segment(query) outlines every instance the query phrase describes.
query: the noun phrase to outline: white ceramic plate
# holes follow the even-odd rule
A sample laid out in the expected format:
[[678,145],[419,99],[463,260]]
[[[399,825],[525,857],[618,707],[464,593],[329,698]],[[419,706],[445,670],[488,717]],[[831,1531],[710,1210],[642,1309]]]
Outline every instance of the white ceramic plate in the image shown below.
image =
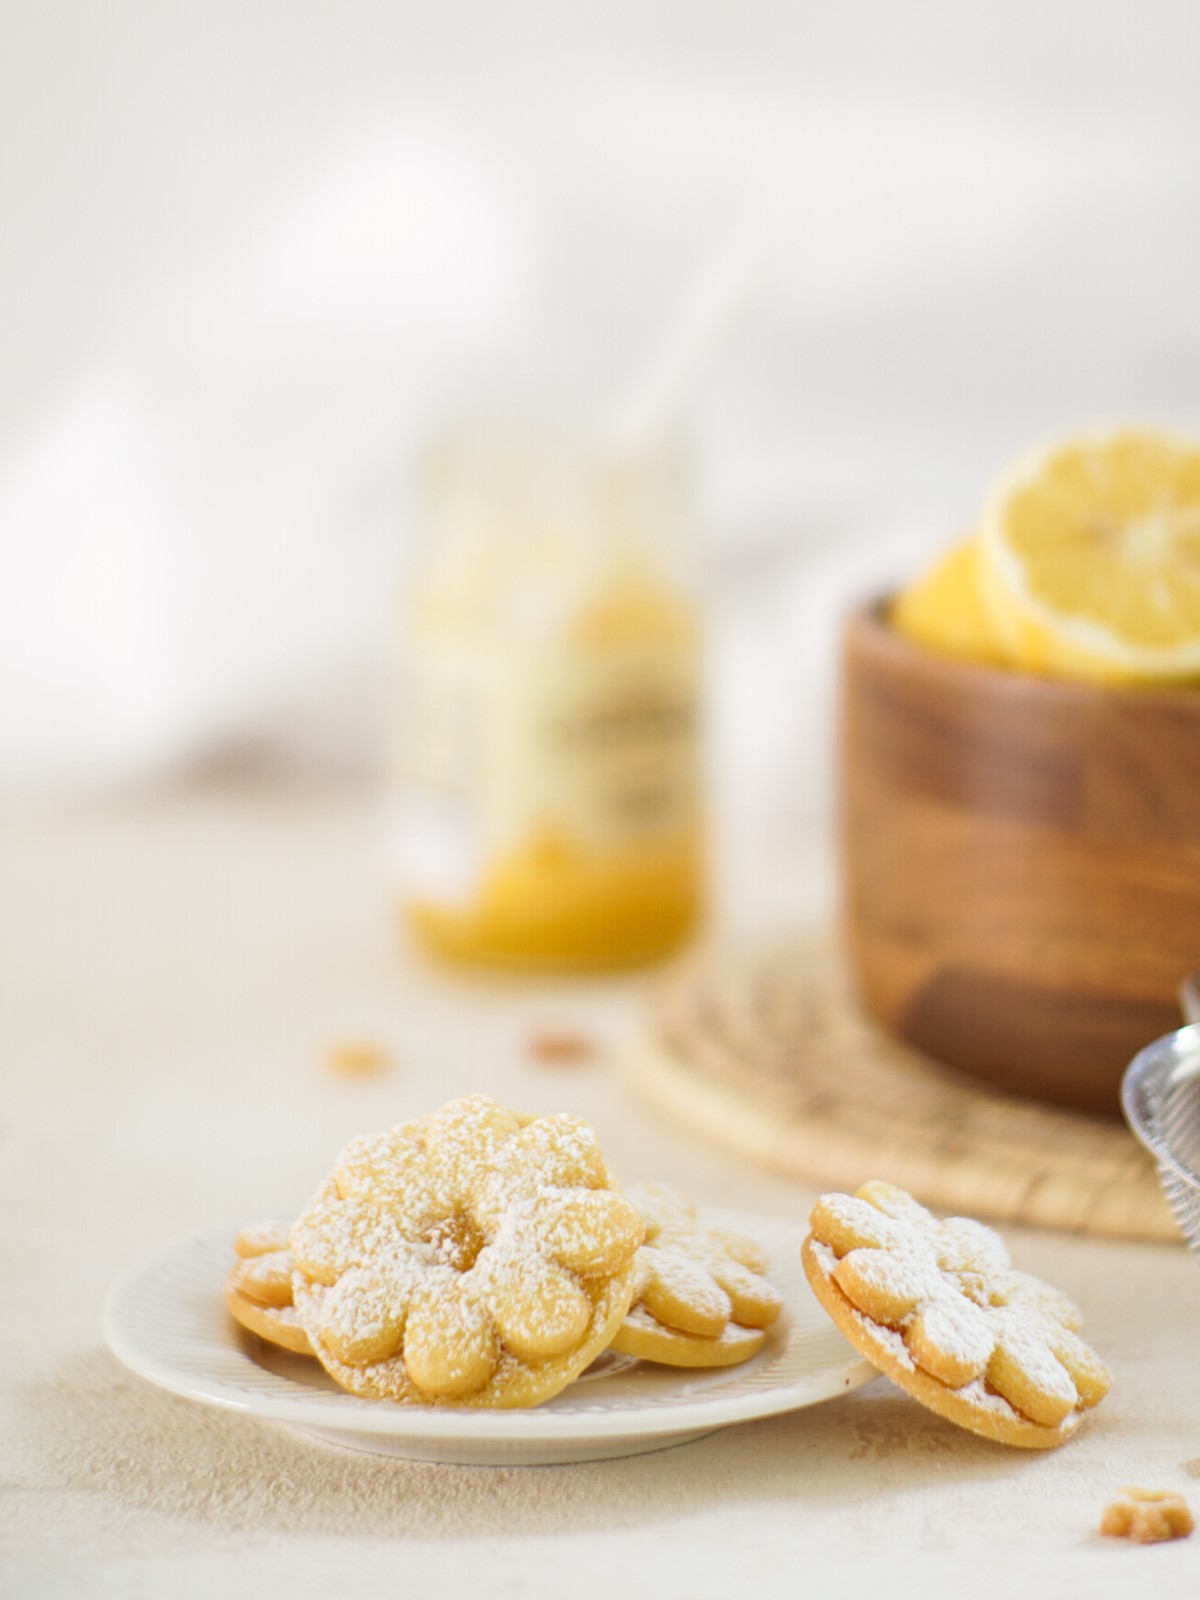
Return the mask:
[[533,1410],[481,1411],[403,1406],[353,1397],[336,1387],[313,1359],[275,1349],[242,1332],[225,1311],[222,1286],[233,1257],[233,1228],[189,1241],[133,1269],[114,1285],[105,1308],[104,1333],[111,1351],[137,1374],[179,1395],[274,1420],[344,1446],[424,1461],[500,1465],[585,1461],[646,1452],[685,1442],[732,1424],[806,1407],[854,1389],[877,1375],[839,1334],[811,1295],[798,1259],[804,1229],[768,1218],[723,1212],[719,1220],[760,1240],[772,1254],[771,1278],[785,1298],[785,1311],[759,1355],[739,1367],[704,1371],[668,1368],[612,1355],[602,1356],[579,1380],[554,1399]]

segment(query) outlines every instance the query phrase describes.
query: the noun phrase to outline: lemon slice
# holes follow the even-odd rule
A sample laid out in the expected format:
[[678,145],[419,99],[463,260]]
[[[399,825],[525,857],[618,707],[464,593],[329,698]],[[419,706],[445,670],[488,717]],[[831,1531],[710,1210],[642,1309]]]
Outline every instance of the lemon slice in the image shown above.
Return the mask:
[[976,538],[957,545],[943,555],[931,569],[897,595],[890,606],[891,624],[913,641],[940,653],[975,661],[997,664],[1006,661],[1006,654],[980,586],[980,547]]
[[984,509],[980,533],[980,586],[997,632],[1014,663],[1034,671],[1109,682],[1160,683],[1200,678],[1200,445],[1159,433],[1129,430],[1071,440],[1029,458],[1000,482]]

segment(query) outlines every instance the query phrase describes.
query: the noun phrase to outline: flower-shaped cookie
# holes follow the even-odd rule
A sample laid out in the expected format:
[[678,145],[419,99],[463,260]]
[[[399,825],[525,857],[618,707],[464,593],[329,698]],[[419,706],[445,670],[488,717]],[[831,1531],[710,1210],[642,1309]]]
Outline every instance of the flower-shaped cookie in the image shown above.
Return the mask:
[[297,1353],[312,1354],[310,1342],[298,1319],[293,1302],[294,1261],[289,1247],[287,1227],[280,1223],[266,1222],[243,1229],[235,1241],[235,1252],[239,1258],[226,1279],[226,1304],[231,1314],[242,1326],[266,1341]]
[[627,1195],[646,1223],[646,1240],[637,1254],[633,1304],[613,1340],[613,1350],[674,1366],[727,1366],[746,1360],[762,1347],[768,1326],[777,1319],[783,1299],[763,1275],[768,1261],[758,1243],[706,1221],[694,1205],[662,1183],[632,1186]]
[[407,1402],[499,1407],[532,1405],[557,1393],[605,1348],[627,1309],[632,1291],[634,1255],[644,1235],[641,1218],[615,1187],[590,1126],[571,1115],[525,1118],[483,1095],[456,1100],[424,1119],[355,1140],[344,1150],[332,1175],[292,1231],[295,1305],[322,1366],[354,1394]]
[[1006,1248],[994,1231],[966,1218],[939,1220],[902,1190],[875,1180],[851,1195],[824,1195],[813,1211],[802,1258],[816,1296],[844,1332],[868,1359],[928,1406],[961,1425],[1004,1443],[1047,1448],[1062,1442],[1076,1429],[1082,1412],[1102,1399],[1112,1381],[1103,1363],[1077,1333],[1081,1315],[1065,1295],[1037,1279],[1011,1269]]

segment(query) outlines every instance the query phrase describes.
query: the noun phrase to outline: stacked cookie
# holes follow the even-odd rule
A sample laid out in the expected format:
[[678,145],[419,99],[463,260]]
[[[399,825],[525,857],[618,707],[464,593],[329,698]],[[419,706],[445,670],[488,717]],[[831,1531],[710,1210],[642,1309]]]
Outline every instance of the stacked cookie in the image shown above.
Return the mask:
[[425,1118],[351,1141],[295,1226],[261,1225],[241,1232],[226,1290],[228,1308],[239,1323],[268,1342],[316,1356],[331,1377],[352,1394],[407,1403],[491,1407],[532,1406],[560,1392],[608,1347],[676,1366],[725,1365],[747,1359],[760,1348],[783,1303],[764,1275],[766,1260],[758,1245],[711,1225],[684,1200],[660,1185],[625,1197],[609,1171],[591,1127],[572,1115],[531,1118],[507,1110],[483,1095],[453,1101]]
[[[341,1388],[361,1397],[410,1404],[505,1408],[535,1406],[563,1390],[605,1350],[669,1366],[716,1368],[737,1365],[760,1352],[783,1301],[767,1278],[767,1255],[755,1241],[725,1228],[663,1184],[643,1184],[621,1191],[587,1122],[566,1114],[530,1118],[473,1094],[415,1121],[352,1140],[295,1225],[263,1224],[242,1231],[226,1286],[226,1304],[238,1323],[265,1341],[316,1358]],[[1108,1368],[1079,1335],[1080,1313],[1062,1292],[1012,1267],[1005,1244],[991,1229],[967,1218],[938,1219],[905,1192],[876,1179],[851,1194],[825,1194],[813,1210],[801,1260],[816,1298],[859,1352],[924,1405],[963,1427],[1010,1446],[1047,1449],[1067,1440],[1110,1387]]]
[[1006,1246],[996,1232],[969,1218],[938,1219],[904,1190],[875,1179],[851,1194],[822,1195],[810,1217],[811,1232],[802,1248],[803,1265],[814,1294],[842,1332],[870,1362],[928,1408],[967,1429],[1001,1443],[1037,1450],[1059,1446],[1076,1431],[1084,1415],[1106,1395],[1112,1379],[1103,1361],[1080,1336],[1081,1313],[1064,1293],[1036,1278],[1012,1268]]

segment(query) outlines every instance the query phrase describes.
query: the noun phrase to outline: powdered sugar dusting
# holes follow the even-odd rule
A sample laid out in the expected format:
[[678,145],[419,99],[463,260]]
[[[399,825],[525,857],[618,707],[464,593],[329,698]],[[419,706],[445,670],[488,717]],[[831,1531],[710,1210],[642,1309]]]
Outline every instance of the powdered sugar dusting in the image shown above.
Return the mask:
[[561,1353],[589,1333],[594,1301],[584,1288],[594,1278],[599,1286],[627,1270],[643,1234],[640,1218],[613,1188],[591,1128],[575,1117],[521,1118],[484,1096],[469,1096],[422,1120],[351,1141],[328,1183],[292,1232],[297,1268],[293,1291],[307,1332],[336,1378],[342,1365],[369,1367],[386,1394],[409,1399],[414,1377],[427,1398],[502,1385],[511,1365]]
[[666,1185],[646,1183],[632,1186],[628,1195],[646,1222],[646,1242],[638,1253],[635,1307],[669,1330],[675,1315],[679,1332],[691,1334],[702,1327],[714,1338],[725,1327],[745,1326],[759,1331],[775,1320],[782,1306],[781,1298],[763,1275],[747,1263],[766,1265],[765,1253],[755,1241],[741,1238],[707,1221],[694,1204]]
[[[764,1335],[761,1329],[745,1327],[731,1321],[711,1342],[716,1347],[727,1349],[731,1346],[747,1345],[758,1348]],[[625,1323],[652,1333],[664,1331],[661,1323],[643,1306],[634,1306],[626,1316]],[[705,1342],[694,1335],[688,1335],[689,1341],[695,1343]]]
[[1054,1427],[1080,1406],[1092,1404],[1107,1390],[1108,1378],[1102,1363],[1071,1331],[1078,1323],[1078,1313],[1067,1298],[1038,1280],[1009,1269],[1007,1249],[994,1231],[966,1218],[941,1221],[890,1185],[866,1184],[858,1196],[826,1195],[813,1210],[811,1250],[818,1267],[840,1289],[858,1332],[902,1371],[922,1372],[965,1401],[1000,1415]]

